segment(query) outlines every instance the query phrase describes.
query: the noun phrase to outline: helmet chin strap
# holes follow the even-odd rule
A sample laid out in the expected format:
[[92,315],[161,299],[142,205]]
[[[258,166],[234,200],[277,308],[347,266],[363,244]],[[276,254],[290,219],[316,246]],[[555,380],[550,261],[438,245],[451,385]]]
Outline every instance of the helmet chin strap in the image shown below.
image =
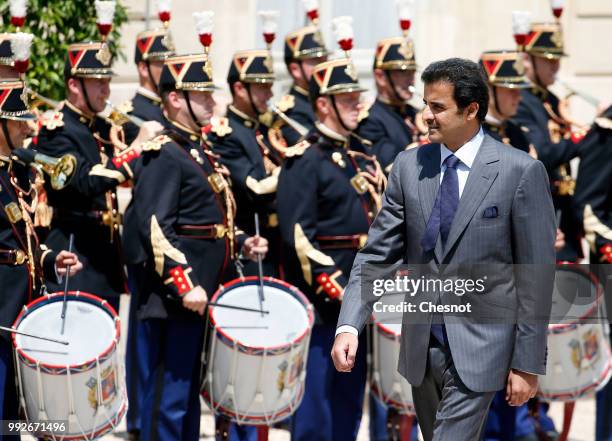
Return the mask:
[[529,54],[530,60],[532,67],[534,75],[534,78],[536,85],[544,89],[546,89],[547,88],[543,85],[538,72],[535,61],[535,57],[531,54]]
[[87,90],[85,86],[84,79],[80,77],[78,79],[82,90],[86,105],[90,112],[95,116],[98,112],[94,110],[91,104]]
[[345,130],[350,133],[353,131],[347,127],[341,115],[338,110],[336,103],[335,97],[334,95],[330,95],[329,97],[332,104],[332,106],[340,124],[344,129]]
[[263,113],[259,112],[254,103],[251,90],[251,84],[249,83],[244,83],[248,96],[250,105],[257,118]]
[[8,121],[5,119],[1,119],[0,122],[5,139],[7,143],[7,145],[11,151],[15,150],[15,147],[13,142],[12,141],[10,134],[8,130]]
[[202,128],[204,125],[200,122],[196,116],[194,111],[193,110],[188,91],[184,90],[182,92],[187,104],[187,107],[190,115],[193,121],[198,127]]
[[389,70],[384,70],[385,75],[391,87],[391,89],[396,100],[401,103],[404,104],[405,102],[400,96],[395,83],[392,78],[391,73]]
[[147,61],[145,61],[146,66],[150,82],[153,85],[155,93],[159,96],[160,94],[159,90],[159,86],[155,80],[154,80],[150,67],[150,63],[148,59]]
[[497,89],[498,91],[497,86],[493,86],[493,96],[494,106],[497,113],[502,117],[504,117],[504,115],[502,111],[500,109],[498,100]]

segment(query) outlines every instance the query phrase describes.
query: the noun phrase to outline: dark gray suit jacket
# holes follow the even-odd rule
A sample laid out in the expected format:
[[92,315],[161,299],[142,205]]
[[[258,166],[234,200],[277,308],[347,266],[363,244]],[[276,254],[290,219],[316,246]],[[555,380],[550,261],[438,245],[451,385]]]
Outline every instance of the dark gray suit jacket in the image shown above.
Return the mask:
[[[382,208],[370,229],[367,244],[356,257],[345,293],[338,325],[350,325],[361,331],[371,315],[373,303],[379,299],[361,290],[362,264],[424,264],[438,269],[442,263],[448,266],[468,264],[499,264],[501,269],[490,275],[484,300],[510,319],[498,324],[483,323],[468,316],[444,315],[450,348],[457,371],[464,384],[473,391],[484,392],[503,389],[510,368],[541,375],[545,374],[547,331],[547,320],[528,320],[536,314],[547,318],[550,311],[555,258],[554,244],[556,232],[555,217],[546,170],[542,164],[523,152],[505,145],[486,135],[470,171],[444,250],[439,239],[434,252],[424,253],[420,243],[433,207],[440,183],[440,144],[430,144],[401,153],[394,163],[385,194]],[[430,333],[428,321],[415,323],[404,315],[399,371],[412,385],[419,386],[425,374]],[[484,210],[496,206],[497,217],[485,216]],[[548,264],[544,265],[520,265],[520,272],[515,264]],[[445,304],[444,296],[437,300]]]

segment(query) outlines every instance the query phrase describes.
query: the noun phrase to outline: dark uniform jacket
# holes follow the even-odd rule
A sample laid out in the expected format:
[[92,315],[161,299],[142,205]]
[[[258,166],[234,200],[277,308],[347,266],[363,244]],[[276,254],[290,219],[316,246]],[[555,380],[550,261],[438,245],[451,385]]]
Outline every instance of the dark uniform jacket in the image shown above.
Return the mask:
[[[354,258],[358,250],[364,243],[370,224],[376,212],[370,193],[358,193],[354,184],[358,169],[365,171],[367,167],[376,164],[361,157],[349,157],[347,142],[330,134],[327,129],[324,135],[320,128],[315,128],[302,143],[298,144],[288,156],[280,174],[278,192],[278,210],[284,249],[286,276],[288,282],[300,288],[314,304],[319,319],[328,324],[335,324],[340,308],[340,302],[336,299],[346,285]],[[351,149],[363,149],[359,146],[351,145]]]
[[[123,220],[123,228],[122,241],[125,264],[138,264],[146,261],[146,254],[140,240],[138,213],[134,209],[134,205],[132,200],[126,209]],[[154,99],[153,95],[147,96],[138,90],[133,99],[124,107],[128,114],[136,117],[143,121],[156,121],[165,126],[167,125],[167,121],[164,117],[160,99]],[[132,123],[128,123],[123,126],[126,133],[126,144],[130,145],[134,140],[138,134],[139,128]],[[141,160],[139,157],[132,165],[133,178],[134,182],[137,178]]]
[[[277,152],[266,144],[267,127],[249,117],[230,105],[227,112],[227,118],[214,119],[207,134],[207,138],[213,147],[213,151],[221,156],[221,162],[230,170],[232,187],[235,196],[238,209],[236,217],[236,225],[250,236],[255,235],[254,214],[258,212],[262,236],[269,240],[269,251],[265,259],[267,275],[278,275],[279,258],[278,251],[280,245],[275,204],[279,167],[281,159]],[[253,268],[246,268],[250,275]]]
[[584,228],[585,237],[590,247],[592,255],[591,262],[596,264],[601,263],[612,263],[612,107],[609,107],[601,118],[597,118],[595,123],[582,142],[584,148],[580,162],[574,200],[577,217]]
[[570,137],[569,132],[570,127],[559,116],[559,99],[553,94],[546,90],[539,88],[522,90],[522,100],[513,122],[528,129],[526,135],[529,142],[534,145],[539,160],[545,165],[550,178],[554,204],[556,209],[561,211],[560,229],[565,233],[566,246],[556,254],[558,260],[574,261],[581,256],[580,245],[580,228],[572,208],[573,183],[568,161],[578,156],[580,152],[580,143]]
[[66,154],[72,154],[77,160],[76,171],[67,187],[59,191],[46,184],[49,204],[54,210],[53,218],[46,244],[53,249],[68,249],[69,234],[74,233],[74,250],[83,264],[83,270],[70,279],[71,287],[103,297],[110,298],[126,292],[119,238],[116,187],[131,177],[130,160],[137,155],[131,150],[122,152],[121,156],[115,157],[113,146],[106,142],[109,125],[98,118],[90,119],[66,102],[61,110],[46,119],[38,138],[37,149],[42,153],[56,157]]
[[[19,187],[27,193],[30,189],[29,180],[30,176],[29,170],[19,164],[13,163],[7,158],[0,156],[0,287],[0,326],[11,327],[22,307],[34,299],[39,294],[42,276],[52,281],[56,281],[55,266],[56,253],[39,244],[35,235],[30,235],[31,248],[35,269],[35,275],[32,279],[27,261],[22,261],[16,257],[17,252],[22,257],[28,256],[28,236],[25,221],[9,216],[8,212],[16,213],[15,209],[20,206],[16,195],[19,191],[11,182],[11,178],[17,179]],[[11,335],[1,331],[0,336],[8,339]],[[28,204],[33,202],[24,194]],[[11,218],[17,222],[11,222]]]
[[[230,244],[227,235],[220,234],[227,225],[227,210],[224,191],[216,192],[210,182],[217,176],[215,161],[207,144],[205,149],[200,145],[201,139],[198,135],[174,124],[174,128],[152,141],[143,153],[134,192],[134,207],[139,216],[141,237],[147,256],[145,283],[140,293],[139,318],[183,318],[201,320],[199,315],[183,307],[181,298],[195,286],[203,286],[210,298],[216,290],[230,261]],[[226,188],[230,187],[226,180]]]
[[[372,153],[375,154],[382,167],[388,172],[396,156],[415,141],[416,129],[413,124],[417,113],[415,108],[409,105],[401,107],[391,105],[384,102],[377,98],[370,108],[365,110],[361,116],[361,120],[356,133],[372,143]],[[411,121],[412,127],[406,123],[406,120]]]
[[[277,106],[282,111],[290,118],[298,123],[309,131],[314,127],[315,115],[311,104],[309,100],[308,91],[294,85],[291,89],[288,95],[283,96]],[[288,146],[293,146],[299,142],[303,135],[285,123],[281,129],[282,134]]]
[[531,146],[526,136],[528,129],[519,127],[511,121],[501,122],[492,120],[487,117],[487,119],[482,125],[484,131],[498,141],[528,153],[531,151]]
[[[125,112],[129,115],[137,118],[143,121],[156,121],[161,123],[164,119],[163,112],[161,105],[161,99],[148,90],[148,94],[147,94],[139,89],[133,98],[120,106],[121,110]],[[137,136],[139,129],[135,124],[129,122],[123,125],[125,132],[126,144],[130,145]]]

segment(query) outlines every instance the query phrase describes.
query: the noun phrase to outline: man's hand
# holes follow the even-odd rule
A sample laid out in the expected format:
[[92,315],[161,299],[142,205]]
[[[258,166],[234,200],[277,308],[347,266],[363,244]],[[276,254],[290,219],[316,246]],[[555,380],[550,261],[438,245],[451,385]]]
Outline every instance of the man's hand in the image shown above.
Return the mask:
[[143,123],[136,138],[132,143],[131,146],[133,146],[140,151],[141,144],[154,138],[160,134],[164,129],[164,128],[159,122],[155,121],[148,121]]
[[506,399],[510,406],[519,406],[525,403],[531,398],[535,397],[538,387],[538,377],[537,375],[511,369],[508,376],[506,394]]
[[196,286],[190,291],[182,298],[183,304],[184,307],[192,311],[196,312],[200,315],[203,315],[208,299],[206,291],[200,286]]
[[350,372],[354,366],[356,354],[358,346],[358,337],[353,334],[346,332],[338,334],[335,339],[331,354],[335,368],[340,372]]
[[58,276],[64,277],[67,271],[67,267],[70,266],[70,274],[71,276],[77,273],[83,268],[83,264],[79,260],[76,254],[74,253],[63,250],[57,256],[55,262],[55,266]]
[[257,255],[261,255],[263,259],[268,251],[268,240],[260,236],[253,236],[246,239],[243,245],[242,252],[243,256],[253,261],[257,261]]

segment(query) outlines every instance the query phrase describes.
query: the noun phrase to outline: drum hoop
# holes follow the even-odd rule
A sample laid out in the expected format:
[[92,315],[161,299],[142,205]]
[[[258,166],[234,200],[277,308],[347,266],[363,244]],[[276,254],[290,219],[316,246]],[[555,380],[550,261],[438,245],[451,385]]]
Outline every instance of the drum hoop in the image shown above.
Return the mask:
[[394,331],[387,327],[382,323],[376,322],[374,323],[379,330],[382,335],[386,338],[390,340],[394,340],[397,341],[401,338],[401,334],[398,334],[394,332]]
[[562,333],[564,331],[569,328],[573,329],[575,326],[583,324],[581,320],[589,317],[599,308],[603,294],[603,288],[602,288],[598,277],[594,274],[581,268],[583,266],[574,262],[565,261],[557,262],[556,268],[568,268],[572,271],[575,271],[587,276],[596,288],[596,302],[584,315],[568,323],[560,324],[549,324],[548,329],[554,334]]
[[372,381],[370,384],[371,391],[381,403],[395,408],[398,410],[407,412],[407,414],[416,415],[416,412],[413,403],[412,405],[403,403],[389,398],[385,401],[383,398],[383,393],[381,389]]
[[[311,304],[303,293],[296,287],[285,282],[272,277],[264,277],[264,283],[272,287],[276,287],[280,286],[295,296],[300,303],[304,306],[308,317],[308,325],[304,332],[297,337],[291,342],[280,345],[267,347],[261,346],[252,346],[244,344],[226,333],[223,329],[216,327],[216,322],[213,316],[213,309],[209,308],[209,316],[210,324],[223,341],[231,347],[235,345],[239,348],[240,352],[252,354],[267,353],[280,354],[289,350],[292,346],[302,342],[311,332],[314,322],[314,314]],[[226,291],[240,285],[253,285],[253,282],[259,281],[259,277],[255,276],[247,276],[249,277],[237,278],[221,286],[213,295],[211,302],[216,302],[221,295]]]
[[[265,415],[259,416],[240,416],[240,418],[254,425],[268,425],[269,421],[273,423],[281,420],[293,414],[292,409],[293,407],[297,408],[303,399],[305,392],[305,383],[300,383],[301,386],[294,400],[278,411],[273,413],[273,418],[271,419]],[[211,408],[229,417],[237,420],[239,413],[231,410],[214,401],[206,388],[201,394],[207,403],[208,402]],[[262,424],[257,424],[260,420]]]
[[[109,421],[103,426],[92,434],[91,435],[91,439],[96,439],[108,433],[116,427],[121,421],[125,415],[128,407],[127,403],[124,399],[120,409],[116,416],[110,421]],[[79,434],[77,435],[62,435],[60,439],[63,441],[76,441],[83,440],[83,435]],[[55,439],[50,433],[50,438],[41,438],[44,439]]]
[[597,380],[597,382],[589,385],[578,390],[574,392],[561,393],[557,394],[553,394],[543,393],[540,389],[538,392],[538,397],[549,400],[560,401],[574,401],[576,398],[595,390],[608,382],[604,381],[611,375],[612,363],[610,360],[610,352],[608,349],[608,362],[606,368]]
[[[56,365],[48,363],[40,362],[25,353],[22,348],[17,346],[16,334],[12,335],[13,346],[17,353],[20,359],[31,367],[39,365],[45,373],[53,375],[64,375],[67,369],[78,372],[89,370],[97,362],[104,362],[110,357],[116,348],[120,335],[120,324],[118,315],[112,306],[106,301],[97,296],[79,291],[69,291],[67,295],[68,299],[78,300],[95,305],[106,311],[110,315],[114,322],[115,328],[115,337],[108,347],[98,356],[82,363],[71,365]],[[31,312],[48,303],[51,303],[63,297],[63,293],[59,292],[45,295],[35,300],[23,308],[14,322],[13,327],[17,329],[22,320]]]

